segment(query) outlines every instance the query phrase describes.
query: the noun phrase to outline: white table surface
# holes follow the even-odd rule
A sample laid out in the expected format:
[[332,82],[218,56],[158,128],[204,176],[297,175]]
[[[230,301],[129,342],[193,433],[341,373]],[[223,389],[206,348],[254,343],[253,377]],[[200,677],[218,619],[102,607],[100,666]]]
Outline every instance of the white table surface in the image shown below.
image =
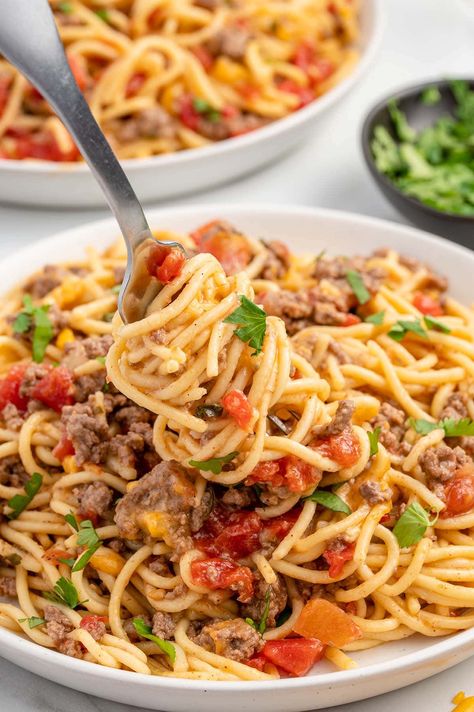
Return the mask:
[[[387,18],[384,39],[374,65],[348,98],[319,124],[313,140],[279,163],[244,180],[204,194],[188,197],[185,202],[247,202],[288,203],[348,210],[403,222],[403,220],[378,193],[363,164],[359,142],[360,124],[368,108],[381,96],[400,85],[440,76],[474,76],[474,0],[379,0],[385,5]],[[0,658],[0,711],[5,712],[131,712],[137,709],[106,701],[67,689],[33,675]],[[425,682],[371,700],[332,709],[336,712],[395,712],[416,707],[417,712],[449,712],[452,708],[450,700],[461,688],[474,695],[472,661],[468,661]],[[0,257],[32,241],[60,230],[106,216],[106,211],[50,211],[0,206]],[[472,5],[471,16],[464,7]]]

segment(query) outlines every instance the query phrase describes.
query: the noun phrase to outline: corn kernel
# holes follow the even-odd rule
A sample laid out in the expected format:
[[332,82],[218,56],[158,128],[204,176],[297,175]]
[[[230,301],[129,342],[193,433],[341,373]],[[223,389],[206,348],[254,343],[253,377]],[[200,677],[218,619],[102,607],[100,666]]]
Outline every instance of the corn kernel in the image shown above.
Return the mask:
[[216,80],[232,85],[238,82],[247,80],[249,76],[248,72],[246,68],[224,56],[220,56],[215,62],[212,70],[212,74]]
[[51,294],[53,298],[60,308],[71,308],[77,305],[80,301],[84,292],[84,283],[78,278],[69,278],[64,281],[63,284],[53,290]]
[[62,462],[62,466],[64,470],[67,474],[75,473],[79,471],[74,455],[67,455]]
[[75,341],[74,332],[69,328],[63,328],[59,334],[56,340],[56,346],[62,350],[66,344]]
[[163,512],[155,511],[157,512],[145,512],[141,517],[141,525],[146,528],[150,535],[155,538],[165,538],[169,532],[168,521],[169,523],[169,518],[167,514]]
[[114,551],[107,549],[102,549],[101,551],[94,553],[90,560],[90,564],[97,570],[109,574],[116,576],[119,574],[125,563],[124,558]]

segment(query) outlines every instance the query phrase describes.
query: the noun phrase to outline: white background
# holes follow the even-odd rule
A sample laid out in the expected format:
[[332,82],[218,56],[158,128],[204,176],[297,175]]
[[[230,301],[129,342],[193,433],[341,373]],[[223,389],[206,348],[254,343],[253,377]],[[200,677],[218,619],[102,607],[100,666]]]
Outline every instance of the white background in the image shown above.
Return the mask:
[[[379,0],[386,8],[386,24],[383,42],[372,68],[351,94],[319,123],[312,141],[279,163],[244,180],[207,193],[187,198],[186,202],[244,202],[290,203],[341,209],[399,221],[404,221],[379,194],[365,168],[360,151],[360,124],[370,106],[393,88],[422,79],[449,76],[474,76],[474,0]],[[90,697],[41,679],[0,659],[0,709],[5,712],[131,712],[136,709]],[[449,712],[452,708],[450,700],[457,691],[463,689],[474,695],[473,662],[468,661],[453,669],[409,688],[356,704],[333,708],[334,712],[397,712],[410,709],[420,712]],[[0,257],[32,241],[60,230],[106,216],[106,211],[49,211],[0,206]],[[281,710],[275,701],[275,712]]]

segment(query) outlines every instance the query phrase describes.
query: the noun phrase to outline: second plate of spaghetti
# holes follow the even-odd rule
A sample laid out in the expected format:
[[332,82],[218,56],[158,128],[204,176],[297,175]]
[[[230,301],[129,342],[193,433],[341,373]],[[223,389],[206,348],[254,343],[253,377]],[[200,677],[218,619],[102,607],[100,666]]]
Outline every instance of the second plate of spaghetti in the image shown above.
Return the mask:
[[[419,680],[466,657],[473,648],[474,406],[473,402],[474,316],[468,300],[473,257],[461,248],[419,232],[360,217],[307,209],[217,208],[168,210],[149,215],[159,237],[182,240],[191,257],[158,248],[148,258],[149,285],[164,284],[141,321],[124,326],[115,310],[125,255],[110,220],[43,241],[40,254],[31,248],[4,262],[0,273],[11,290],[2,303],[0,403],[1,524],[0,639],[11,660],[52,679],[108,698],[164,709],[220,709],[233,689],[243,704],[271,710],[276,689],[286,709],[310,709],[353,701]],[[207,693],[201,704],[193,695],[204,688]]]

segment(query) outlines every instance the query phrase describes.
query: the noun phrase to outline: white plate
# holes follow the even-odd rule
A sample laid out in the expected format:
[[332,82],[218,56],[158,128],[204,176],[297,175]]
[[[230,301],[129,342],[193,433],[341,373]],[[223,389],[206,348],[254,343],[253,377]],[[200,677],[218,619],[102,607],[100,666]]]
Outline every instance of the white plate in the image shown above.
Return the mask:
[[[308,677],[267,682],[207,682],[151,677],[136,673],[116,670],[68,657],[36,645],[7,630],[0,629],[0,655],[30,671],[66,686],[119,702],[165,711],[220,712],[224,709],[242,712],[302,712],[356,701],[396,689],[424,679],[474,655],[474,629],[441,639],[414,637],[353,655],[361,667],[348,671],[336,671],[328,664],[321,662]],[[354,214],[294,207],[278,208],[267,206],[223,206],[213,205],[150,211],[148,218],[153,228],[187,231],[216,217],[225,218],[253,236],[286,241],[294,250],[318,253],[323,249],[333,254],[366,254],[379,247],[389,246],[401,252],[426,260],[451,280],[451,293],[466,304],[473,300],[474,253],[453,243],[417,230]],[[92,244],[100,249],[116,238],[118,231],[112,219],[82,226],[41,241],[4,260],[0,265],[0,284],[7,289],[45,263],[81,258],[85,246]],[[231,697],[231,693],[238,694],[237,703]]]
[[[328,109],[336,104],[359,80],[371,62],[382,35],[382,0],[362,0],[361,19],[360,58],[352,73],[326,94],[306,107],[265,127],[243,136],[215,143],[205,147],[150,158],[124,160],[122,164],[141,201],[161,200],[217,185],[248,173],[269,163],[288,152],[311,134],[319,117]],[[0,202],[57,207],[103,206],[106,201],[87,167],[84,163],[63,164],[46,161],[17,161],[0,159]]]

